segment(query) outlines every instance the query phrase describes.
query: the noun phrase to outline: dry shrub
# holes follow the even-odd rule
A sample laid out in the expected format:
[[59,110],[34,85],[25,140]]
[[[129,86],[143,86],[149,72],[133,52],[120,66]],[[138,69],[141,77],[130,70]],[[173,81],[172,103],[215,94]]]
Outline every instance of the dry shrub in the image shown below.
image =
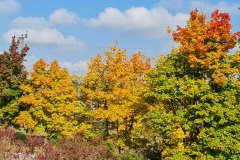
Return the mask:
[[108,147],[107,146],[102,139],[98,138],[86,139],[84,137],[84,133],[80,132],[81,133],[77,133],[72,139],[68,138],[64,138],[60,140],[60,142],[57,147],[58,149],[58,159],[61,160],[61,159],[64,160],[68,159],[75,160],[83,159],[86,160],[102,160],[111,159],[112,157]]
[[9,160],[19,160],[23,159],[28,160],[83,160],[81,159],[88,160],[106,160],[117,159],[112,156],[109,148],[106,144],[104,140],[100,138],[94,138],[88,139],[84,138],[84,132],[77,133],[73,138],[67,138],[65,137],[59,140],[57,144],[53,144],[50,140],[39,136],[27,136],[25,140],[19,140],[15,138],[14,134],[14,130],[10,128],[4,129],[0,128],[0,159]]
[[17,140],[14,136],[14,131],[11,127],[5,129],[1,128],[0,129],[0,159],[6,159],[4,160],[15,158],[15,155],[19,153],[24,150],[26,149],[23,147],[23,143],[19,140]]

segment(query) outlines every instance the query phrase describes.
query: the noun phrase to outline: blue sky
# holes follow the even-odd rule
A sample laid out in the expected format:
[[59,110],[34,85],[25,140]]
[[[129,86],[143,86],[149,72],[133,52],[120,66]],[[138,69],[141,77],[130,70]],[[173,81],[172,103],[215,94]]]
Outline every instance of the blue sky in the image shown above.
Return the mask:
[[145,0],[90,0],[86,1],[76,0],[43,0],[39,1],[35,0],[0,0],[0,15],[1,23],[0,32],[1,36],[0,41],[0,52],[7,51],[13,35],[19,36],[28,30],[28,37],[25,41],[31,49],[27,54],[27,61],[25,64],[28,71],[32,71],[32,64],[42,57],[49,63],[54,60],[58,60],[61,67],[66,67],[70,73],[83,75],[87,68],[87,62],[98,53],[103,54],[104,50],[108,50],[109,46],[113,44],[118,40],[120,48],[128,50],[127,54],[130,55],[139,51],[148,56],[155,58],[161,53],[166,54],[170,52],[172,46],[176,45],[173,41],[170,35],[166,35],[166,27],[170,26],[174,29],[176,25],[184,26],[189,16],[189,12],[195,8],[207,14],[208,18],[215,9],[219,9],[222,12],[228,12],[232,18],[231,22],[234,26],[233,31],[240,30],[240,11],[238,8],[240,5],[240,0]]

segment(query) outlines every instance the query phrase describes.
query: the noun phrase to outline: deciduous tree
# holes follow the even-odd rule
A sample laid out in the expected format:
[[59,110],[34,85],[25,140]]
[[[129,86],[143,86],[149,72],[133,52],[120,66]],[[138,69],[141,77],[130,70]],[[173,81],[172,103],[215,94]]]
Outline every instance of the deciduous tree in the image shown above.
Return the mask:
[[175,41],[179,43],[178,48],[174,49],[171,54],[165,56],[161,55],[156,64],[156,69],[148,74],[149,90],[144,95],[146,100],[153,105],[153,109],[145,117],[145,122],[148,127],[153,129],[158,140],[159,148],[162,152],[161,157],[168,159],[197,159],[239,159],[240,152],[239,148],[240,142],[240,119],[239,82],[239,52],[232,55],[227,52],[237,44],[239,33],[231,33],[230,16],[226,13],[221,13],[217,10],[212,13],[211,20],[207,20],[204,14],[194,10],[190,14],[186,27],[183,28],[179,26],[177,30],[172,34]]
[[25,60],[26,52],[30,49],[27,45],[19,51],[18,52],[18,47],[20,42],[15,40],[15,35],[12,39],[12,43],[9,49],[10,52],[5,52],[2,54],[0,54],[0,123],[1,123],[7,126],[8,125],[13,125],[13,120],[18,114],[21,109],[17,104],[17,102],[18,98],[22,95],[22,91],[19,89],[19,85],[23,83],[26,83],[27,79],[27,74],[28,74],[23,63]]
[[146,112],[147,108],[141,101],[139,94],[142,88],[145,84],[143,79],[146,73],[151,67],[150,63],[150,59],[144,56],[140,53],[137,53],[130,57],[126,55],[126,50],[119,49],[116,45],[110,47],[110,51],[105,51],[104,56],[98,55],[90,61],[87,74],[83,78],[82,84],[80,85],[81,95],[81,99],[92,111],[95,120],[104,120],[104,134],[106,139],[110,135],[116,135],[121,138],[122,138],[122,142],[118,138],[120,144],[126,140],[131,133],[134,127],[134,125],[138,123],[142,113]]
[[76,90],[72,83],[72,78],[69,74],[66,69],[61,69],[59,66],[57,61],[52,62],[49,66],[42,58],[34,64],[34,71],[30,73],[30,83],[20,85],[23,95],[18,102],[24,109],[15,120],[16,124],[20,126],[25,128],[29,132],[41,134],[46,136],[55,137],[61,136],[63,135],[72,137],[71,136],[82,129],[86,131],[90,126],[83,124],[83,118],[87,115],[79,101]]

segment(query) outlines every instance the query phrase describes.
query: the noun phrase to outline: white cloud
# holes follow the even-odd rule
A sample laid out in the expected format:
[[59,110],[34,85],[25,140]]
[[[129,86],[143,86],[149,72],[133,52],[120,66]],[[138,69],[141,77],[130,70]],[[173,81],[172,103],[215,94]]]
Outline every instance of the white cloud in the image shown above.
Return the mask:
[[35,29],[42,29],[47,28],[51,26],[49,22],[47,21],[42,17],[18,17],[16,18],[11,22],[12,26],[17,27],[15,28],[30,29],[28,28]]
[[165,8],[159,7],[148,9],[144,7],[133,7],[129,9],[124,11],[121,11],[115,8],[106,8],[104,12],[100,13],[97,18],[87,19],[84,20],[84,23],[90,26],[95,27],[104,27],[117,28],[117,29],[126,31],[130,33],[133,33],[142,35],[151,38],[157,39],[161,39],[166,37],[166,30],[167,26],[171,26],[171,27],[175,28],[176,25],[181,25],[181,26],[185,25],[187,18],[188,20],[189,14],[179,13],[175,15],[173,15],[166,10]]
[[[87,63],[89,62],[87,61],[80,61],[75,63],[64,61],[58,61],[60,67],[62,68],[66,68],[70,74],[80,75],[84,75],[87,71],[88,67]],[[36,56],[32,55],[25,57],[26,61],[23,63],[26,68],[27,71],[29,72],[33,72],[33,65],[39,60]],[[52,62],[46,62],[49,64]]]
[[15,0],[0,0],[0,15],[5,15],[11,13],[17,12],[19,11],[21,7],[19,3]]
[[[77,41],[75,37],[71,35],[64,36],[59,30],[55,28],[46,20],[42,17],[17,17],[11,22],[12,28],[7,31],[7,32],[3,34],[3,39],[7,42],[11,42],[11,37],[14,35],[19,36],[27,31],[28,31],[28,37],[27,42],[31,49],[38,45],[37,49],[40,45],[44,45],[45,50],[40,50],[49,54],[53,53],[55,55],[49,55],[49,57],[58,56],[55,58],[61,58],[60,53],[65,53],[69,54],[78,52],[83,48],[81,47],[84,43]],[[85,73],[87,67],[86,66],[87,62],[82,61],[75,63],[68,62],[62,61],[64,62],[60,62],[61,67],[67,68],[71,74],[76,74],[80,75]],[[38,52],[26,57],[26,62],[24,64],[28,72],[33,72],[33,64],[37,61],[39,56],[41,57]],[[49,60],[47,56],[43,59]],[[37,58],[35,55],[39,55],[37,56]]]
[[11,37],[14,35],[19,36],[27,32],[28,30],[28,37],[27,41],[30,43],[35,43],[48,45],[52,45],[52,48],[56,48],[54,49],[59,53],[75,53],[80,51],[78,50],[81,50],[84,43],[82,42],[77,41],[75,37],[71,35],[66,36],[62,34],[59,30],[55,28],[47,21],[42,17],[17,17],[17,18],[13,20],[11,24],[13,28],[8,30],[8,32],[4,33],[3,38],[6,42],[11,42]]
[[87,66],[88,61],[81,61],[74,63],[64,61],[60,61],[59,64],[59,66],[63,68],[67,68],[67,70],[68,70],[70,74],[83,75],[87,72],[88,64]]
[[64,36],[61,32],[54,28],[47,28],[39,30],[31,29],[30,28],[28,29],[17,28],[15,29],[11,29],[6,33],[3,36],[4,39],[8,42],[10,42],[12,34],[13,35],[20,35],[23,33],[25,33],[26,29],[28,32],[28,41],[32,43],[36,43],[51,44],[76,44],[77,42],[75,38],[71,36],[65,37]]
[[55,24],[77,24],[75,23],[79,22],[80,19],[76,13],[69,11],[65,9],[58,9],[60,10],[55,10],[54,13],[50,14],[49,18],[49,22]]
[[228,3],[222,0],[217,2],[219,3],[215,4],[211,4],[211,3],[204,0],[197,0],[199,1],[193,0],[195,1],[189,1],[190,8],[196,8],[205,13],[210,14],[217,9],[221,12],[225,12],[230,14],[231,15],[235,15],[240,13],[238,12],[240,12],[238,8],[240,4],[234,3]]

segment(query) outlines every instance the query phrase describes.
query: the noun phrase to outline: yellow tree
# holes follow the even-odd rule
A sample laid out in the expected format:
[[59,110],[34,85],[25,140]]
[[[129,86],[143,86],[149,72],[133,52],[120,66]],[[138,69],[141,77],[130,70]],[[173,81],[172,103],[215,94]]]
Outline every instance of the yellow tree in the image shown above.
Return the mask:
[[19,116],[15,119],[15,123],[31,132],[36,133],[42,134],[46,136],[57,137],[63,135],[67,136],[71,136],[76,132],[87,126],[81,124],[84,113],[83,107],[80,105],[75,87],[72,83],[72,78],[69,74],[66,69],[61,69],[59,66],[57,61],[52,62],[51,65],[47,64],[43,59],[41,59],[34,64],[34,71],[30,75],[30,84],[23,84],[19,86],[23,92],[23,96],[19,100],[19,105],[24,108],[24,111],[21,111]]
[[141,114],[146,111],[147,107],[140,101],[139,93],[144,85],[144,75],[151,67],[150,63],[150,59],[146,57],[139,52],[130,57],[126,55],[126,50],[119,49],[116,45],[110,47],[110,51],[105,51],[104,56],[98,55],[90,61],[87,74],[83,78],[82,84],[80,85],[81,95],[81,99],[92,111],[95,120],[100,120],[104,122],[104,135],[106,139],[110,135],[118,135],[118,137],[122,137],[126,138],[129,134],[130,135]]

